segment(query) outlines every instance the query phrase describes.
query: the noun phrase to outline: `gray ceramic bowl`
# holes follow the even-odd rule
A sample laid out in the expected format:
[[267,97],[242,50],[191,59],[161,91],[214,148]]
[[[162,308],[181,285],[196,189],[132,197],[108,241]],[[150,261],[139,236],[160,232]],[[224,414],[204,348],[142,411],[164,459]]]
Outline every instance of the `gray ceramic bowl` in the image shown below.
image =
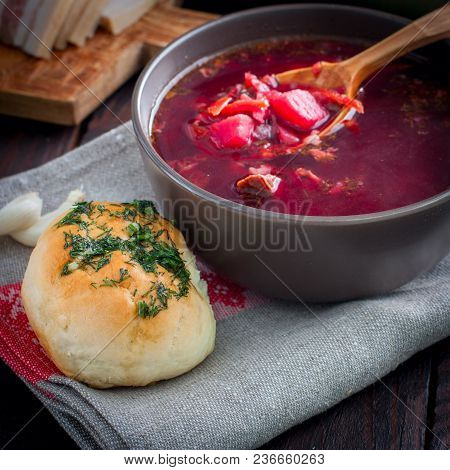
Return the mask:
[[[367,9],[332,5],[288,5],[250,10],[223,17],[190,32],[171,43],[144,69],[136,86],[133,98],[133,123],[150,181],[163,213],[177,221],[192,246],[220,273],[240,284],[270,296],[316,302],[337,301],[385,293],[402,285],[431,268],[448,253],[450,245],[450,190],[418,203],[393,210],[365,215],[338,217],[320,217],[288,215],[251,208],[225,200],[195,186],[171,169],[157,153],[149,138],[150,122],[159,102],[176,76],[194,62],[240,43],[268,37],[300,34],[331,35],[372,40],[379,40],[403,26],[408,20]],[[440,57],[448,57],[448,44],[442,43],[426,49],[425,54],[441,53]]]

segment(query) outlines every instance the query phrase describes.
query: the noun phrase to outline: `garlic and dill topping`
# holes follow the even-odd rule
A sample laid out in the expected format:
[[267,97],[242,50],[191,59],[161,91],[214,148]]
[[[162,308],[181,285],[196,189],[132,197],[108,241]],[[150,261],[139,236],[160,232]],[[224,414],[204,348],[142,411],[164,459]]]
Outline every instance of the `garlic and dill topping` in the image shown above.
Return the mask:
[[[114,252],[120,252],[125,258],[124,263],[133,266],[139,266],[146,273],[156,274],[154,281],[149,281],[148,289],[143,292],[133,291],[132,295],[135,300],[138,316],[145,318],[153,317],[166,308],[170,298],[180,299],[188,294],[190,281],[190,273],[175,243],[167,230],[160,223],[162,219],[152,202],[144,200],[134,200],[134,201],[120,204],[85,202],[75,203],[73,207],[54,227],[68,227],[64,232],[64,248],[68,250],[70,259],[62,266],[61,275],[68,276],[78,270],[89,272],[99,272],[110,263]],[[124,265],[114,277],[106,277],[100,282],[92,282],[91,287],[96,289],[106,287],[122,287],[131,277],[130,270]],[[119,219],[125,221],[122,235],[113,234],[113,227],[104,219],[113,221]],[[170,276],[161,276],[161,270]]]

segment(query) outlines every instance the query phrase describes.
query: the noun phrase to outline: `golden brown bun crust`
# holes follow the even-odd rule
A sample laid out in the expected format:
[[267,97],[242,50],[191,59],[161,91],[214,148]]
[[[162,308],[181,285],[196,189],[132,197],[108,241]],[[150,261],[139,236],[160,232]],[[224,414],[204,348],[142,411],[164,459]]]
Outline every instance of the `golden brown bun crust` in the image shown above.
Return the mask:
[[[170,298],[167,307],[151,318],[142,318],[137,315],[137,302],[155,281],[170,282],[170,274],[161,267],[157,273],[146,273],[138,263],[126,264],[130,259],[129,254],[114,250],[110,262],[97,272],[93,268],[77,269],[67,275],[60,275],[66,262],[73,261],[64,245],[64,232],[81,233],[78,225],[55,226],[56,221],[42,234],[31,256],[22,285],[22,296],[26,313],[33,328],[46,352],[64,374],[95,387],[104,388],[115,386],[140,386],[179,375],[188,371],[205,359],[213,350],[215,337],[215,321],[207,295],[195,265],[195,259],[186,246],[183,236],[173,225],[158,215],[152,227],[165,229],[178,248],[191,275],[188,294],[180,299]],[[111,235],[127,239],[125,228],[131,223],[119,217],[111,217],[107,210],[96,218],[96,225],[104,224],[112,228]],[[130,276],[116,287],[100,287],[105,278],[118,279],[121,267],[127,269]],[[111,211],[117,210],[117,205],[94,202],[93,205],[101,204]]]

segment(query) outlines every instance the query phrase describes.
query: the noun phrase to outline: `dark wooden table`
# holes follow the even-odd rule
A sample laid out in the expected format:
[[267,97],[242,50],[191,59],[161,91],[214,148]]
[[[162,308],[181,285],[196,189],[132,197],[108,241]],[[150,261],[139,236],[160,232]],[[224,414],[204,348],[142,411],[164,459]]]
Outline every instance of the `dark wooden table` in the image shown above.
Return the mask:
[[[403,404],[389,392],[384,385],[378,383],[347,399],[328,411],[288,431],[265,445],[264,449],[438,449],[450,446],[449,424],[450,406],[450,340],[447,339],[416,355],[386,377],[383,381],[401,398]],[[0,177],[9,175],[41,165],[80,145],[84,144],[121,123],[104,107],[100,107],[79,126],[71,128],[0,116]],[[0,360],[0,386],[2,391],[0,405],[0,448],[42,407],[40,403],[20,380]],[[78,447],[45,409],[6,447],[20,449],[72,449]],[[108,107],[123,121],[130,119],[130,100],[135,77],[107,100]]]

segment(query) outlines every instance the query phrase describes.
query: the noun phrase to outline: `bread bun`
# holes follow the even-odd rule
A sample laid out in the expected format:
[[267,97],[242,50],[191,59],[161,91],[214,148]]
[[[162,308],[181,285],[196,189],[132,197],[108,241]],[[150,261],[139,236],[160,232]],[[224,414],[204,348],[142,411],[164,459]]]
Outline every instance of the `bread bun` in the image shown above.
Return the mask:
[[45,351],[65,375],[99,388],[118,386],[142,386],[185,373],[203,361],[213,350],[215,338],[215,320],[203,282],[195,265],[195,258],[186,245],[183,236],[171,223],[160,216],[149,201],[133,201],[132,203],[116,204],[105,202],[77,203],[74,208],[56,221],[43,233],[31,255],[22,286],[23,303],[31,325]]

